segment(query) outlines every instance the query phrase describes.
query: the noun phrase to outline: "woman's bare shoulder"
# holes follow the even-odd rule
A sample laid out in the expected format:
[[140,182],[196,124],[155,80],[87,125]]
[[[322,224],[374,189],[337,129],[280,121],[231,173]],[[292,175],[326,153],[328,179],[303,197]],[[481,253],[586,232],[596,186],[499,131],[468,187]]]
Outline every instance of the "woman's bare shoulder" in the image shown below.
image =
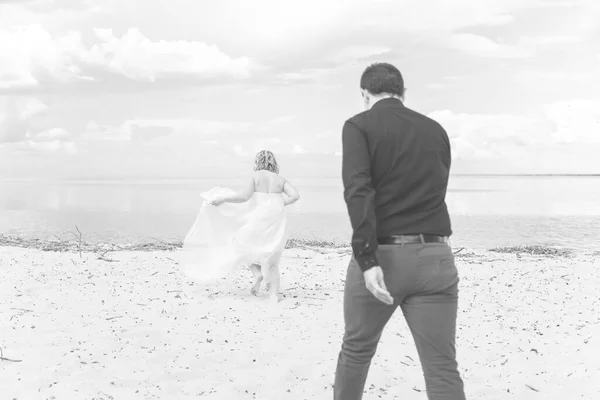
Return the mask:
[[281,183],[281,185],[283,189],[283,185],[287,182],[289,182],[287,178],[283,176],[279,175],[278,174],[278,178],[280,185]]

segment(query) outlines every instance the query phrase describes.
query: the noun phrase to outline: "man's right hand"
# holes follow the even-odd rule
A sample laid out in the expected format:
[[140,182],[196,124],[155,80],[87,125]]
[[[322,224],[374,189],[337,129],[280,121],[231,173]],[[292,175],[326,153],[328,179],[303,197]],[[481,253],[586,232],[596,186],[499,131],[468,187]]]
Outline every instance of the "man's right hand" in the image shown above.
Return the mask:
[[388,305],[393,305],[394,300],[388,291],[385,285],[383,272],[380,266],[374,266],[363,272],[366,288],[379,300]]

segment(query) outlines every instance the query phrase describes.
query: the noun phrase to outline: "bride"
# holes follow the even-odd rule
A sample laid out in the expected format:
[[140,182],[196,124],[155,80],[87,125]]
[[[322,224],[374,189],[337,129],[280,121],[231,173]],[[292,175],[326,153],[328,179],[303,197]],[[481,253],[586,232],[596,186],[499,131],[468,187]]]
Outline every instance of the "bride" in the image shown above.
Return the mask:
[[273,152],[262,150],[255,157],[254,172],[241,191],[235,192],[228,188],[216,187],[202,194],[203,202],[198,217],[183,242],[183,259],[184,269],[188,276],[198,281],[206,283],[215,281],[241,266],[248,266],[254,275],[254,281],[250,291],[253,295],[257,295],[264,280],[271,301],[278,302],[280,285],[279,263],[286,243],[285,231],[286,219],[285,207],[299,200],[299,194],[293,185],[279,174],[279,168]]

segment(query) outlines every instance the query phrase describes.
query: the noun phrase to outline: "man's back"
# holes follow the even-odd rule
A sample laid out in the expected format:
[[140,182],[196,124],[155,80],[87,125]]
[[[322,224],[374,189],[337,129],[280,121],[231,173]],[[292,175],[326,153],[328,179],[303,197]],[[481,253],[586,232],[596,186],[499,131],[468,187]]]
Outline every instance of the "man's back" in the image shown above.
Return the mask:
[[[374,205],[377,222],[377,236],[406,234],[431,234],[443,236],[451,236],[451,225],[445,201],[451,158],[450,143],[445,130],[436,122],[421,114],[406,108],[398,98],[386,98],[374,104],[372,108],[353,117],[346,123],[345,130],[356,129],[364,136],[370,158],[370,173],[371,183],[375,191]],[[350,181],[345,193],[347,197],[352,194],[352,184]],[[343,155],[352,158],[353,153]]]

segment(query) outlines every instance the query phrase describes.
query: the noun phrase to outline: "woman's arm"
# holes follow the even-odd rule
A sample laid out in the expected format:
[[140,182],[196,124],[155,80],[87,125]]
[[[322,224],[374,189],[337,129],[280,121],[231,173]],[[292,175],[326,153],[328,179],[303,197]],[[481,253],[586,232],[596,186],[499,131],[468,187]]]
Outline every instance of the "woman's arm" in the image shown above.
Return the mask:
[[217,198],[210,201],[210,204],[214,206],[218,206],[226,202],[235,203],[240,203],[248,201],[252,195],[254,191],[254,178],[248,181],[245,187],[241,190],[237,192],[230,195]]
[[288,181],[286,180],[284,183],[283,189],[283,193],[287,196],[284,201],[284,203],[286,206],[294,203],[299,200],[300,197],[298,192],[294,186]]
[[251,197],[254,192],[255,187],[254,184],[254,178],[250,178],[246,184],[243,189],[231,195],[223,197],[223,202],[236,203],[242,203],[248,201]]

